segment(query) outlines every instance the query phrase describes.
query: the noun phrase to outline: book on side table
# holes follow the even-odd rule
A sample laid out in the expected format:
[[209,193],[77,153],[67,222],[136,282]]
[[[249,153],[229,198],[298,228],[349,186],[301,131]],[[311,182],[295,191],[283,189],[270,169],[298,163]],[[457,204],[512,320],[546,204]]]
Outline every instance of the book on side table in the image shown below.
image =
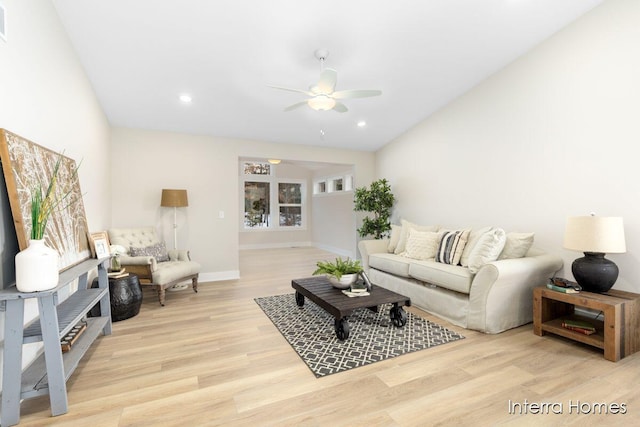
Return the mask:
[[546,286],[550,289],[558,292],[569,293],[578,293],[582,288],[578,283],[570,281],[566,279],[562,278],[551,278]]
[[573,331],[582,333],[586,335],[590,335],[596,333],[596,328],[590,323],[586,321],[573,319],[562,319],[562,327]]

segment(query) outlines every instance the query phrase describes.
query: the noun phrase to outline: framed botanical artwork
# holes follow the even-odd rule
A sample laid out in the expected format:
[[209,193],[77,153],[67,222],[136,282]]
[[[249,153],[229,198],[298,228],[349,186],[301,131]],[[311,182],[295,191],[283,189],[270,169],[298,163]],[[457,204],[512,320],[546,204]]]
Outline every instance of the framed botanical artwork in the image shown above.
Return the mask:
[[65,197],[66,203],[58,205],[53,211],[47,223],[44,239],[47,246],[57,251],[60,257],[59,270],[65,270],[91,257],[87,235],[88,230],[84,206],[77,173],[76,162],[72,159],[41,146],[6,130],[0,128],[0,158],[17,237],[19,249],[24,251],[28,246],[32,228],[31,217],[31,192],[39,185],[47,186],[57,164],[60,160],[55,190],[60,198]]
[[89,240],[91,252],[91,256],[95,258],[102,258],[110,256],[110,245],[107,231],[101,231],[99,232],[94,232],[89,234]]

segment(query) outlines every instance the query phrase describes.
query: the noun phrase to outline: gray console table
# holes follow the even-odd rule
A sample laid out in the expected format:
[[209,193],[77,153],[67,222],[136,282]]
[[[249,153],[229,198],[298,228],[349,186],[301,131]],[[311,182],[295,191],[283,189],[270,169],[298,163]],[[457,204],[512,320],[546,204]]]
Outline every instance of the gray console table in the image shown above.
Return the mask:
[[[46,291],[26,293],[19,292],[14,286],[0,291],[0,310],[5,312],[1,414],[1,426],[9,426],[18,424],[20,419],[20,401],[24,399],[49,394],[52,416],[64,414],[68,409],[66,382],[77,366],[80,360],[101,332],[105,335],[111,335],[110,303],[107,272],[108,263],[108,259],[88,259],[60,273],[59,283],[57,287]],[[103,316],[86,318],[87,328],[74,344],[70,351],[63,354],[61,350],[60,341],[98,302]],[[44,352],[22,372],[22,346],[24,344],[43,341]],[[24,327],[24,300],[36,297],[38,302],[39,318]],[[61,303],[58,300],[58,292],[75,282],[78,278],[77,290]],[[98,288],[89,288],[87,280],[88,272],[98,267]]]

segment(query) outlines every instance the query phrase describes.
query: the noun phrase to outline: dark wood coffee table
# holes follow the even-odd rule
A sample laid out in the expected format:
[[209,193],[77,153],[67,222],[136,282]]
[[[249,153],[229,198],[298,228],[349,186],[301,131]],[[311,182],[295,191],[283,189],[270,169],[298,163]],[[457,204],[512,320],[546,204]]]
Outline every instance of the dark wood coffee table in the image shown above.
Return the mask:
[[346,340],[349,336],[350,331],[348,322],[346,318],[357,308],[367,308],[377,313],[379,305],[390,303],[395,305],[390,309],[390,319],[395,326],[400,327],[406,325],[407,315],[402,307],[411,305],[410,298],[378,286],[373,285],[369,296],[349,297],[343,294],[341,290],[334,288],[325,276],[316,276],[308,278],[296,279],[292,280],[292,286],[296,291],[295,296],[297,305],[302,309],[306,297],[335,317],[334,323],[336,335],[339,340]]

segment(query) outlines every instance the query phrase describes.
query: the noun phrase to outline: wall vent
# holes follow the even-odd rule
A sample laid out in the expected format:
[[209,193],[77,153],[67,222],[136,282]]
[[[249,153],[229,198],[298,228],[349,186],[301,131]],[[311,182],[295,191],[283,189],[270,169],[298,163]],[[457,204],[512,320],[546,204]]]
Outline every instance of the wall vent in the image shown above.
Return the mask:
[[6,42],[6,13],[5,8],[1,3],[0,6],[0,39],[2,39]]

